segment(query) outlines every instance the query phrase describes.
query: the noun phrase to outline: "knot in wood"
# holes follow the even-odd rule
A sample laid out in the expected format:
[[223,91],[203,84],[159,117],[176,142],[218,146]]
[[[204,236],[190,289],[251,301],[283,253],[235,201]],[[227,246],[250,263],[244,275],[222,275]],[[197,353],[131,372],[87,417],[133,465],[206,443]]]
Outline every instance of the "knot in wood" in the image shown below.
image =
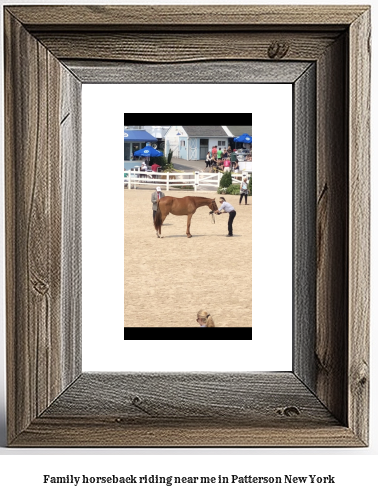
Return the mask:
[[301,414],[300,413],[300,411],[297,407],[293,406],[288,407],[277,409],[277,412],[279,415],[288,416],[288,417]]
[[132,395],[131,400],[132,405],[133,405],[140,410],[148,414],[150,414],[150,412],[147,408],[148,405],[138,396],[133,396]]
[[43,282],[39,280],[35,283],[34,284],[34,288],[39,294],[44,295],[46,294],[49,289],[49,288],[48,284]]
[[137,406],[142,402],[139,396],[136,396],[132,398],[132,404],[136,406]]
[[276,41],[271,43],[268,49],[268,57],[272,59],[280,59],[284,57],[287,53],[289,49],[289,45],[287,43],[283,42],[278,42]]

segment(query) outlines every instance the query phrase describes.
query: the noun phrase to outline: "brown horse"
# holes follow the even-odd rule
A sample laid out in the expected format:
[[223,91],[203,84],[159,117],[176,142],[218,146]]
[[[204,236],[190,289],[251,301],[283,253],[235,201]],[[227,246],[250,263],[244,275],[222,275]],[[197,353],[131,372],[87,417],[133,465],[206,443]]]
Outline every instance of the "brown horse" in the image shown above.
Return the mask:
[[188,196],[181,198],[177,198],[170,196],[165,196],[158,201],[156,215],[154,221],[157,237],[161,237],[161,227],[165,219],[169,213],[179,216],[184,215],[188,215],[187,224],[187,229],[186,233],[188,238],[193,237],[190,233],[190,227],[191,219],[198,207],[207,206],[213,211],[218,209],[215,199],[193,196]]

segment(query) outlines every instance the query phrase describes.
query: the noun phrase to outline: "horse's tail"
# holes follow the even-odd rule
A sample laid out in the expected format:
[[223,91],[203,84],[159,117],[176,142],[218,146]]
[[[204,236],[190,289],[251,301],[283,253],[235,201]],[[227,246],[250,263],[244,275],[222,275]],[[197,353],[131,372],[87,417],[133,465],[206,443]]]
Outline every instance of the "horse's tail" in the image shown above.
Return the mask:
[[160,232],[161,231],[162,221],[162,217],[160,207],[160,200],[158,200],[157,205],[157,209],[154,220],[154,224],[155,230]]

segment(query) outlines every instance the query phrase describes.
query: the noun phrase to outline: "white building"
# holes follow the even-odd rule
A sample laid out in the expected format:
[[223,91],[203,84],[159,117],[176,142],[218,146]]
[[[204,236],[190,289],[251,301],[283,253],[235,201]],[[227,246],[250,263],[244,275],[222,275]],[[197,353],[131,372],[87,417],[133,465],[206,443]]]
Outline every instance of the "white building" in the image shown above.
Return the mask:
[[[171,126],[165,136],[165,155],[167,156],[170,149],[173,151],[173,157],[188,160],[205,160],[207,152],[211,151],[214,146],[225,150],[230,145],[234,146],[233,139],[243,133],[247,133],[251,134],[251,127],[216,126]],[[240,143],[236,147],[243,147]]]

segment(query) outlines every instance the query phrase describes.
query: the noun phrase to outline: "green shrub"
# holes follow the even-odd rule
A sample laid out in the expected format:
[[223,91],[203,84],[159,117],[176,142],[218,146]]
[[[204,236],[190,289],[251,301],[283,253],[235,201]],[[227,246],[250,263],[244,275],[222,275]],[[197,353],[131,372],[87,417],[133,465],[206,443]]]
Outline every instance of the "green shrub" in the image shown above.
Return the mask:
[[167,159],[167,163],[170,164],[172,159],[173,152],[170,148]]
[[251,176],[250,175],[248,186],[249,194],[252,195],[252,173]]
[[170,172],[174,171],[174,167],[173,164],[169,164],[167,163],[163,166],[162,167],[162,171],[165,172]]
[[226,188],[232,184],[232,179],[231,172],[227,172],[223,174],[220,180],[220,187],[226,187]]
[[154,161],[152,162],[155,163],[162,167],[164,167],[168,162],[167,163],[167,159],[164,155],[159,157],[154,157],[150,159]]
[[240,184],[233,184],[227,187],[226,194],[231,195],[239,195],[240,193]]
[[240,193],[240,184],[233,184],[227,187],[219,187],[217,191],[218,194],[237,195],[241,194]]

